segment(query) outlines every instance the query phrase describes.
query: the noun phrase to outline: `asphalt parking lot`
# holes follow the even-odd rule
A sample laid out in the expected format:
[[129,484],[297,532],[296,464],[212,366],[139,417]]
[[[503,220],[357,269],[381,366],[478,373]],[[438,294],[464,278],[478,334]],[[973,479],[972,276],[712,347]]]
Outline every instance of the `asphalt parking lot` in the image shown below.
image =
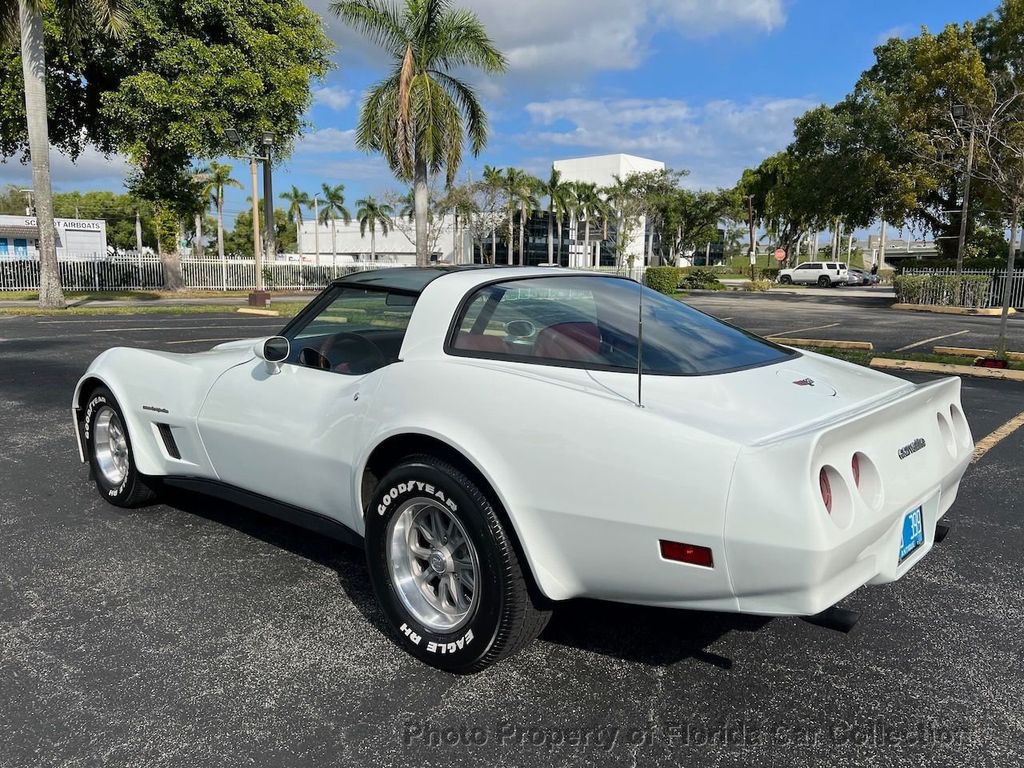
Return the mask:
[[[685,299],[691,306],[761,335],[778,335],[799,338],[874,342],[876,350],[885,352],[898,351],[930,352],[935,345],[991,349],[997,341],[1000,318],[922,313],[891,309],[892,296],[866,297],[844,296],[844,289],[809,289],[797,295],[777,293],[694,292]],[[1009,349],[1024,351],[1024,314],[1010,316],[1008,327]]]
[[[123,511],[102,502],[77,457],[68,407],[74,383],[96,353],[121,344],[190,353],[227,339],[272,334],[283,321],[230,315],[52,318],[0,317],[0,478],[0,767],[73,766],[631,765],[804,766],[827,764],[1004,766],[1024,763],[1024,638],[1024,593],[1020,482],[1024,429],[995,445],[968,473],[948,520],[953,532],[899,583],[862,589],[843,603],[863,615],[851,635],[842,635],[799,621],[660,610],[583,601],[562,605],[542,638],[523,653],[475,677],[452,677],[418,664],[384,634],[359,551],[221,502],[181,494],[147,510]],[[758,332],[873,340],[884,350],[968,328],[948,343],[992,343],[992,319],[909,315],[871,308],[747,296],[694,296],[692,304]],[[1024,411],[1024,385],[973,379],[964,381],[964,405],[977,440]]]

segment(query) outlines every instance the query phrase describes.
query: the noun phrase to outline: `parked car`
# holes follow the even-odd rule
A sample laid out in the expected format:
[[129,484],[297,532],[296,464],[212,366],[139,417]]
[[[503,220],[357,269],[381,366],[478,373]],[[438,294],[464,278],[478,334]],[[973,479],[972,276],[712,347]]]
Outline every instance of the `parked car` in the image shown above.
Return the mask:
[[817,285],[823,287],[831,287],[846,284],[848,280],[848,271],[846,263],[836,262],[808,262],[792,268],[781,270],[779,274],[779,283],[784,284],[798,284]]
[[225,343],[195,355],[131,348],[112,348],[95,359],[74,390],[72,404],[77,445],[103,499],[122,508],[152,503],[166,487],[184,489],[239,503],[363,546],[372,587],[397,642],[415,657],[441,670],[475,672],[517,651],[540,633],[558,601],[584,597],[668,607],[772,615],[820,616],[859,587],[899,580],[932,549],[973,453],[957,377],[919,386],[874,370],[769,342],[620,276],[507,268],[404,268],[356,273],[337,280],[274,337]]
[[850,267],[848,271],[849,276],[847,285],[875,285],[879,283],[879,276],[866,270]]

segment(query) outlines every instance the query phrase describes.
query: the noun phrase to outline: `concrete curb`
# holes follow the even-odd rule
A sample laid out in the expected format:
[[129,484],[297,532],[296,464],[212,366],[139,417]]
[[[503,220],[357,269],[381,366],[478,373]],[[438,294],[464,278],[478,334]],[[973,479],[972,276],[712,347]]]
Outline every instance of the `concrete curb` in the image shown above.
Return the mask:
[[[904,304],[899,303],[892,305],[892,309],[906,311],[929,312],[934,313],[979,316],[999,316],[1003,313],[1001,308],[969,308],[934,305]],[[1010,307],[1009,314],[1016,314],[1016,310]]]
[[779,344],[799,347],[849,349],[870,351],[874,350],[873,344],[869,342],[855,341],[833,340],[803,339],[774,336],[768,336],[766,340]]
[[236,310],[237,313],[273,317],[280,317],[280,312],[272,310],[261,309],[245,307],[241,307]]
[[874,358],[870,363],[870,367],[883,369],[937,373],[945,373],[955,375],[1002,380],[1024,382],[1024,371],[986,368],[951,364],[922,362],[896,359],[880,358]]
[[[936,346],[933,350],[935,354],[960,356],[969,357],[995,357],[996,353],[995,350],[987,349],[963,348],[956,347]],[[1015,361],[1024,361],[1024,352],[1006,352],[1007,359]]]

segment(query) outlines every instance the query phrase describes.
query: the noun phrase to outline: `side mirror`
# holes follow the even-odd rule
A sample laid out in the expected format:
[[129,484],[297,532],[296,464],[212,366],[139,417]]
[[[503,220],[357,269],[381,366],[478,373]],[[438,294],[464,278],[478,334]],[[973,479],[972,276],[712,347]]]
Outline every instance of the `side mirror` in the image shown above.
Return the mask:
[[258,358],[266,362],[271,370],[275,373],[280,370],[280,364],[288,358],[290,353],[290,343],[287,338],[276,336],[258,342],[254,347],[254,352]]

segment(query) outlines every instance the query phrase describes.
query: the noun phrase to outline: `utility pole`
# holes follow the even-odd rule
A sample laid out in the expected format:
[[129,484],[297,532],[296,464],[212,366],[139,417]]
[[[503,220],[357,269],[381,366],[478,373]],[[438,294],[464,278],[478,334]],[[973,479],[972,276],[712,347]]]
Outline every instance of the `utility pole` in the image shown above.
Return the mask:
[[753,202],[753,195],[746,195],[748,206],[748,221],[750,248],[749,254],[751,281],[755,280],[755,271],[756,251],[754,221],[752,200]]
[[[972,122],[969,138],[968,154],[966,165],[963,200],[962,205],[957,257],[957,274],[962,273],[966,241],[970,191],[972,176],[975,147],[975,128]],[[955,105],[952,109],[953,118],[957,120],[967,117],[967,109],[965,105]]]
[[141,255],[143,249],[142,228],[139,211],[135,210],[135,225],[136,247],[137,251]]
[[250,160],[251,183],[252,193],[252,214],[254,257],[256,270],[262,274],[262,246],[260,230],[259,197],[257,167],[257,160],[254,155]]
[[314,224],[315,228],[314,233],[315,263],[318,267],[320,262],[320,245],[319,230],[320,226],[319,217],[318,197],[319,193],[315,193],[313,198],[314,212]]

